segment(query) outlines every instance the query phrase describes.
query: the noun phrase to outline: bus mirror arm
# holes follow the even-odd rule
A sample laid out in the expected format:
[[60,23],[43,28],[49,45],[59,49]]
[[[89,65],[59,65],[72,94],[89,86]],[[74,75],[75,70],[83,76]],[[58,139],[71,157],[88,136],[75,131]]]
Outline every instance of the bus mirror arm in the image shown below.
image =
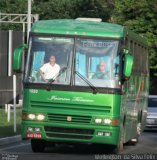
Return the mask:
[[115,75],[118,75],[118,72],[119,64],[116,63],[115,66]]

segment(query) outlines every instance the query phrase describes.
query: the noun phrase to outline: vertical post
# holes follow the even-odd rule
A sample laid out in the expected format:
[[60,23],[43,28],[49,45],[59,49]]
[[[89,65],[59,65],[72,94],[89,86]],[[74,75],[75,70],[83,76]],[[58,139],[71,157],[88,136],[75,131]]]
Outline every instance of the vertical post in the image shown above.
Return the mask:
[[13,106],[14,110],[14,132],[16,132],[16,76],[14,73],[13,78],[13,105],[14,107]]
[[11,76],[12,74],[12,35],[13,31],[11,30],[9,30],[9,42],[8,55],[8,76]]
[[27,21],[27,41],[28,43],[29,33],[31,29],[31,1],[33,0],[28,0],[28,8]]
[[7,119],[9,123],[10,121],[10,114],[11,110],[10,112],[11,107],[9,103],[8,105],[8,110]]
[[8,113],[8,104],[5,104],[5,113]]
[[23,23],[23,35],[22,40],[24,44],[25,41],[25,23]]

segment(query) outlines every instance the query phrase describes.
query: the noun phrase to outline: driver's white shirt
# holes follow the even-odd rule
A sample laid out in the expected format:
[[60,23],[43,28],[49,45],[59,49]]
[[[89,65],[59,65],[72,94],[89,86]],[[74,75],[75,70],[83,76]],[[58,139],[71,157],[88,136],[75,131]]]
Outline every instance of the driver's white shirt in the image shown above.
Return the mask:
[[58,74],[60,70],[60,66],[59,65],[55,63],[53,67],[50,63],[47,63],[43,65],[40,69],[44,74],[45,79],[53,79],[51,78],[55,79]]

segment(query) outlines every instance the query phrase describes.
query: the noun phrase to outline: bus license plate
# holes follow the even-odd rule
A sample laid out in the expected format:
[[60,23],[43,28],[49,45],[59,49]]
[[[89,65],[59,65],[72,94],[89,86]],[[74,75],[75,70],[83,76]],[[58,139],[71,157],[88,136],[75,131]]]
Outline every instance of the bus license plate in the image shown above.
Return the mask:
[[42,134],[40,133],[27,133],[27,138],[38,138],[38,139],[42,138]]

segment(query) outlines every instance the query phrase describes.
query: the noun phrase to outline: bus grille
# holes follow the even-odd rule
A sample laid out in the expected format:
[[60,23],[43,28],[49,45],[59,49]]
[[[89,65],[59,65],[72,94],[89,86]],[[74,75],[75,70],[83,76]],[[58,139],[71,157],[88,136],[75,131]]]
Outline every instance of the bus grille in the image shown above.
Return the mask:
[[101,114],[106,113],[110,113],[111,111],[111,106],[107,106],[101,105],[102,106],[92,105],[77,104],[65,103],[57,103],[36,101],[31,101],[31,107],[34,108],[38,108],[51,109],[52,111],[59,110],[63,111],[64,110],[65,112],[72,111],[79,112],[83,111],[85,113],[94,113],[94,114],[102,112],[101,113]]
[[56,122],[60,122],[75,123],[86,124],[90,124],[91,120],[92,117],[90,116],[73,115],[58,114],[48,114],[48,121]]
[[69,128],[53,127],[45,126],[44,129],[45,127],[46,134],[48,137],[55,138],[63,138],[78,139],[88,139],[88,140],[92,138],[94,133],[94,130],[92,129],[85,129]]

